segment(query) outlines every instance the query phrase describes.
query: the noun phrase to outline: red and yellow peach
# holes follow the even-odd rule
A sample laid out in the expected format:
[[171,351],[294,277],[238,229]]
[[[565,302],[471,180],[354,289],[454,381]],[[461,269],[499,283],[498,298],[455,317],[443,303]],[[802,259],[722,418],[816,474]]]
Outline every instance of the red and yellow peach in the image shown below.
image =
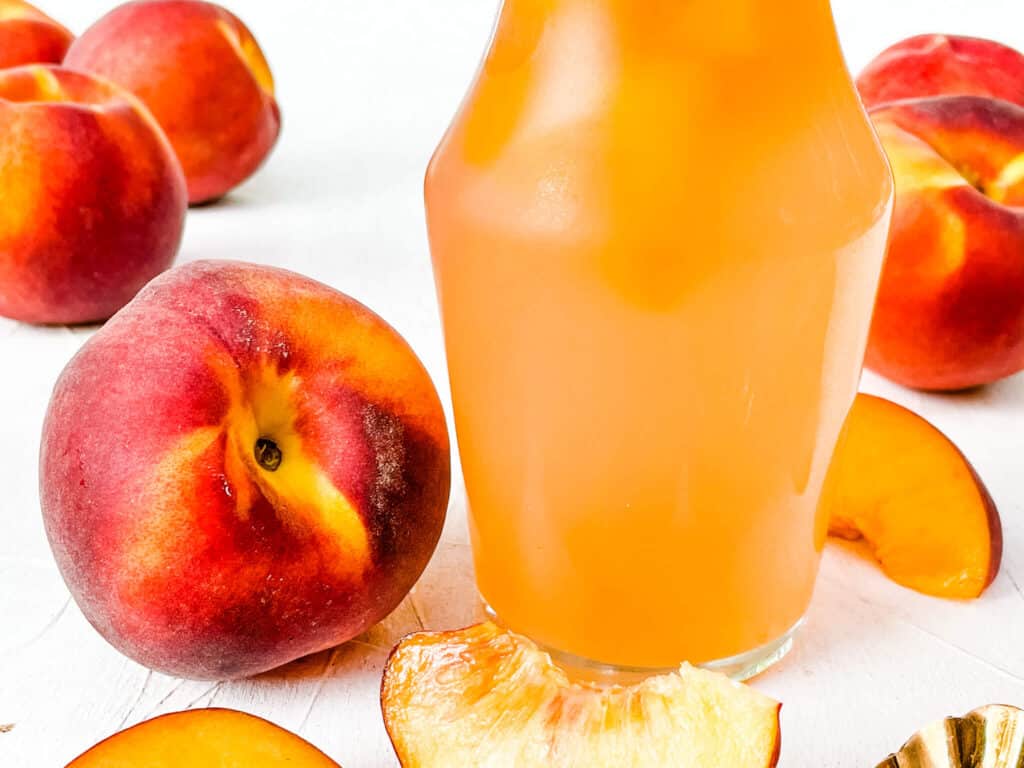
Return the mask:
[[57,67],[36,65],[0,70],[0,256],[0,315],[35,323],[78,323],[105,320],[126,304],[145,283],[172,264],[182,237],[187,203],[184,176],[168,142],[150,114],[132,95],[104,81]]
[[969,95],[905,101],[878,108],[871,113],[892,165],[896,182],[896,201],[889,254],[881,282],[867,356],[868,367],[904,385],[927,390],[957,390],[985,384],[1024,370],[1024,206],[1024,109],[1004,100]]
[[239,19],[221,7],[199,0],[145,0],[120,6],[92,26],[72,45],[65,62],[67,66],[101,75],[133,92],[147,105],[165,131],[178,156],[187,178],[190,203],[197,204],[220,198],[254,173],[265,160],[279,136],[281,122],[270,68],[252,34]]
[[29,64],[57,64],[61,62],[74,38],[66,28],[23,0],[0,0],[0,69]]
[[303,739],[263,719],[237,711],[222,709],[197,709],[165,715],[144,722],[111,736],[71,762],[66,768],[223,768],[242,765],[246,768],[333,768],[341,767]]
[[183,677],[217,679],[251,675],[352,639],[392,611],[416,582],[440,538],[449,490],[449,443],[443,410],[428,374],[402,338],[372,311],[328,287],[288,271],[233,262],[199,262],[180,267],[155,280],[88,342],[59,378],[44,425],[40,474],[43,515],[57,562],[84,615],[115,647],[149,667]]

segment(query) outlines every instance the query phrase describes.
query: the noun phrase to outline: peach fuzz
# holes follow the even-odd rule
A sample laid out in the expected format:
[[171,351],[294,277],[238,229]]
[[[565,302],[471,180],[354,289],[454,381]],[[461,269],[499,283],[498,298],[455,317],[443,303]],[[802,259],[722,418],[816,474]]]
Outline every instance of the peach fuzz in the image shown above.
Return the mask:
[[904,101],[874,110],[872,116],[893,167],[897,193],[889,254],[881,283],[867,356],[868,367],[904,385],[927,390],[957,390],[985,384],[1024,370],[1024,207],[1024,109],[1005,101],[981,97],[963,96]]
[[221,768],[235,766],[253,768],[339,768],[338,764],[301,738],[263,719],[237,711],[222,709],[197,709],[165,715],[141,723],[111,736],[71,762],[67,768]]
[[104,320],[126,304],[145,283],[171,265],[182,238],[187,204],[184,178],[169,143],[145,108],[129,93],[91,76],[50,66],[35,65],[0,71],[0,242],[0,314],[33,323],[80,323]]
[[1012,48],[991,40],[959,36],[932,34],[909,38],[889,48],[872,61],[857,79],[857,86],[866,105],[872,107],[901,100],[944,95],[967,95],[986,96],[1005,100],[1024,106],[1024,55]]
[[310,279],[283,270],[234,262],[198,262],[177,268],[149,284],[134,301],[89,340],[58,380],[43,429],[40,477],[43,516],[57,563],[84,615],[111,644],[153,670],[195,679],[227,679],[255,674],[352,639],[389,614],[411,589],[433,553],[444,522],[449,489],[449,444],[445,418],[434,385],[411,349],[382,319],[352,299]]
[[221,7],[198,0],[141,0],[118,7],[86,31],[72,46],[65,61],[66,66],[96,73],[132,91],[147,105],[166,132],[180,160],[188,182],[189,200],[194,205],[220,198],[254,173],[265,160],[279,136],[281,122],[271,71],[255,39],[239,19]]
[[61,62],[74,38],[66,28],[23,0],[0,0],[0,69],[29,64],[57,64]]

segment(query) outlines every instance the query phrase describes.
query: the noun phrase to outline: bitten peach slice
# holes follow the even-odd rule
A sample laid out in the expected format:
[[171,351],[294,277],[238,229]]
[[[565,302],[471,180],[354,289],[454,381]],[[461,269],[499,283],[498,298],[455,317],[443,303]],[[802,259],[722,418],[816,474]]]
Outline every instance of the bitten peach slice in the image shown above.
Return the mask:
[[934,34],[911,37],[892,46],[874,59],[858,78],[857,84],[864,102],[870,107],[905,99],[944,95],[974,95],[1006,100],[1024,106],[1024,55],[1012,48],[994,41],[969,37]]
[[685,666],[676,674],[652,678],[631,687],[604,687],[574,682],[530,641],[487,622],[458,632],[416,634],[405,639],[393,652],[383,676],[382,701],[385,724],[404,768],[450,768],[457,765],[478,768],[739,768],[757,768],[777,765],[780,748],[779,703],[721,675]]
[[444,525],[450,482],[450,448],[443,408],[428,373],[404,339],[376,313],[347,296],[302,275],[255,264],[209,261],[186,264],[156,279],[83,346],[57,382],[43,431],[40,459],[40,502],[56,562],[83,614],[110,643],[138,662],[176,676],[218,680],[255,674],[352,639],[389,614],[410,591],[432,555]]
[[888,400],[863,394],[858,397],[847,421],[845,433],[833,466],[833,491],[830,534],[849,540],[864,539],[873,550],[885,572],[896,582],[926,594],[950,598],[977,598],[993,582],[1000,565],[1002,549],[1001,523],[995,504],[977,473],[956,446],[925,419]]
[[63,26],[23,0],[0,0],[0,69],[29,64],[59,64],[75,37]]
[[339,768],[338,764],[301,738],[263,719],[240,712],[222,709],[203,709],[170,714],[144,722],[110,737],[71,762],[67,768],[195,768],[228,768],[235,765],[250,768],[277,768],[284,765],[293,768]]

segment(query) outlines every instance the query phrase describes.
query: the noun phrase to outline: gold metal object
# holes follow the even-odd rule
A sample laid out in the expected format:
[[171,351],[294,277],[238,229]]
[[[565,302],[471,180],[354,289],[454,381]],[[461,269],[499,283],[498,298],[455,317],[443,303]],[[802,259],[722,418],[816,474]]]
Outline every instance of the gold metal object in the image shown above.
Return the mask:
[[991,705],[976,710],[963,717],[946,719],[925,728],[908,741],[900,751],[881,763],[877,768],[1024,768],[1024,710],[1009,706]]

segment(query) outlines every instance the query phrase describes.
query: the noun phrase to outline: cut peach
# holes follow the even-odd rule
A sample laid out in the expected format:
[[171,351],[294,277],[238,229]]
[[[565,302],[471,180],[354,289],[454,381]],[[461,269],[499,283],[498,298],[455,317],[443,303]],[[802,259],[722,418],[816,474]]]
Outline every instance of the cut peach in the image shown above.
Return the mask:
[[1001,564],[1002,538],[1000,519],[993,500],[968,460],[948,438],[920,416],[890,401],[863,394],[858,397],[847,421],[845,434],[833,466],[830,533],[847,540],[865,540],[888,575],[896,582],[923,593],[948,598],[977,598],[993,581]]
[[717,674],[685,666],[676,674],[652,678],[631,687],[600,687],[587,683],[575,683],[530,641],[487,622],[458,632],[416,634],[404,640],[394,651],[386,667],[382,689],[384,720],[399,758],[405,768],[450,768],[458,765],[479,768],[661,768],[758,768],[777,765],[780,747],[779,704],[760,693]]
[[285,765],[296,768],[340,768],[337,764],[303,739],[265,720],[236,711],[221,709],[201,709],[167,715],[144,722],[110,737],[71,762],[67,768],[205,768],[226,768],[230,766],[244,766],[248,768],[277,768]]

